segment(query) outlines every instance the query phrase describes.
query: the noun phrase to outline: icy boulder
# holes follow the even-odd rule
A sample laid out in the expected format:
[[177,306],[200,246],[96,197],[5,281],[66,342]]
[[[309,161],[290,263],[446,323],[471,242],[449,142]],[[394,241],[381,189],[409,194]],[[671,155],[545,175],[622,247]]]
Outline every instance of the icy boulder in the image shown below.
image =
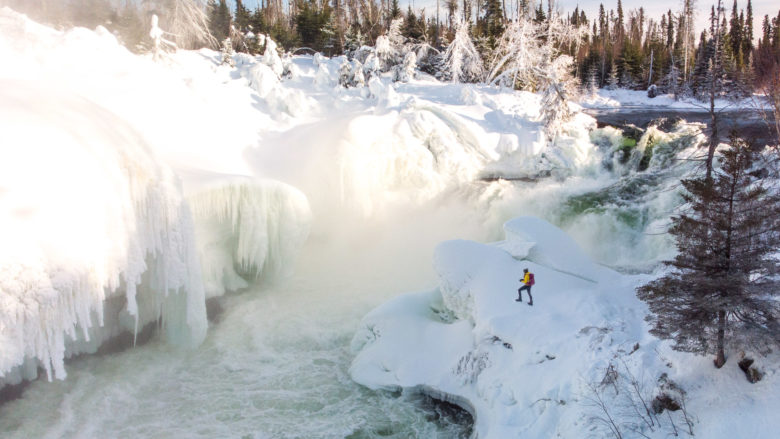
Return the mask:
[[193,208],[198,239],[198,247],[203,268],[207,297],[220,296],[226,292],[243,289],[261,276],[270,277],[289,274],[295,257],[307,239],[311,222],[311,212],[305,195],[291,186],[273,181],[257,181],[242,176],[230,179],[223,178],[207,185],[188,197]]
[[[600,355],[589,353],[590,337],[578,338],[580,328],[609,326],[605,320],[615,306],[624,306],[626,298],[607,305],[615,291],[603,288],[602,282],[613,287],[621,284],[615,273],[599,270],[599,282],[589,281],[528,260],[518,260],[499,246],[458,240],[441,243],[435,251],[434,265],[438,278],[438,288],[429,292],[403,295],[374,310],[365,317],[353,341],[356,357],[350,370],[353,379],[371,388],[408,388],[426,391],[472,410],[476,418],[477,437],[554,437],[554,432],[547,429],[553,421],[564,415],[566,405],[579,391],[576,384],[568,379],[590,374],[591,360],[599,362],[610,356],[605,352]],[[534,289],[534,308],[515,301],[523,270],[527,266],[539,279]],[[518,224],[532,224],[526,230],[540,245],[545,239],[557,237],[550,230],[554,226],[520,220]],[[531,406],[538,399],[546,400],[539,407]],[[571,414],[575,419],[580,413],[575,409]]]
[[247,70],[242,70],[252,88],[256,91],[258,96],[267,104],[272,113],[283,113],[292,116],[297,116],[305,112],[311,105],[310,100],[299,90],[287,88],[282,86],[279,76],[273,68],[263,63],[255,63],[252,67]]
[[112,113],[84,98],[36,83],[0,79],[0,131],[3,137],[0,153],[0,335],[0,385],[34,376],[37,365],[43,368],[49,377],[65,378],[63,360],[74,353],[95,351],[100,342],[125,330],[137,331],[146,323],[161,319],[168,339],[178,344],[193,346],[204,340],[207,325],[202,282],[190,211],[173,172],[155,158],[138,132]]

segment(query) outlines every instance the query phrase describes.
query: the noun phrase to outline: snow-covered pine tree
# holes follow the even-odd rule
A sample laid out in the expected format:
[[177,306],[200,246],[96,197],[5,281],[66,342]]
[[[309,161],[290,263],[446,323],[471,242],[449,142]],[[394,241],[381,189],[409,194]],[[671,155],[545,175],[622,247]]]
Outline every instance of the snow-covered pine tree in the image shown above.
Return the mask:
[[376,39],[375,52],[375,56],[379,64],[379,70],[383,72],[389,71],[396,62],[397,55],[389,39],[386,35],[381,35]]
[[396,52],[400,54],[403,50],[406,39],[403,34],[404,17],[400,16],[392,20],[390,25],[389,30],[387,35],[391,45]]
[[730,346],[736,350],[755,349],[760,353],[780,344],[780,301],[777,252],[780,248],[780,201],[750,172],[753,154],[748,144],[732,136],[731,147],[722,152],[721,170],[714,170],[711,177],[705,174],[681,182],[686,191],[683,195],[690,212],[673,218],[670,232],[677,240],[678,256],[666,263],[673,268],[672,272],[639,288],[638,296],[648,304],[651,313],[648,317],[654,336],[674,340],[674,349],[703,354],[716,353],[715,364],[719,369],[726,361],[726,348]]
[[394,71],[394,81],[407,82],[415,78],[415,72],[417,65],[417,57],[414,51],[409,51],[405,56],[402,64],[396,67]]
[[264,39],[265,43],[265,50],[263,56],[263,63],[269,66],[274,72],[277,76],[281,77],[284,72],[284,67],[281,59],[277,50],[277,46],[276,42],[272,40],[270,36],[266,35]]
[[363,72],[363,65],[356,59],[349,60],[344,56],[339,69],[339,84],[345,88],[356,87],[363,87],[365,84],[365,80]]
[[610,66],[609,75],[608,73],[606,89],[610,90],[614,90],[618,88],[619,84],[618,76],[618,72],[616,64],[613,60]]
[[430,45],[426,43],[421,43],[415,46],[415,52],[417,59],[417,67],[420,71],[435,75],[438,73],[438,68],[441,62],[441,52]]
[[469,23],[460,20],[457,25],[455,36],[452,42],[447,48],[443,56],[443,68],[445,76],[453,82],[480,82],[484,77],[485,72],[482,60],[473,43],[469,34]]
[[141,2],[144,9],[147,13],[161,13],[161,25],[174,38],[177,47],[189,49],[197,49],[203,47],[218,47],[219,42],[213,37],[209,27],[209,23],[204,0],[146,0]]
[[348,88],[352,86],[352,80],[354,75],[352,71],[352,65],[346,57],[343,57],[342,61],[339,67],[339,84],[343,87]]
[[542,98],[542,117],[544,124],[544,130],[549,140],[553,142],[556,136],[561,133],[564,124],[572,118],[572,112],[569,107],[569,98],[571,91],[572,79],[569,72],[574,59],[567,55],[561,55],[554,59],[546,68],[546,84]]
[[151,17],[151,27],[149,35],[153,43],[153,59],[157,60],[161,59],[163,51],[168,50],[176,50],[176,44],[164,38],[165,33],[159,26],[159,20],[157,15],[153,14]]
[[363,71],[364,77],[366,82],[380,73],[381,67],[379,59],[374,53],[370,53],[367,57],[363,65]]
[[357,50],[365,44],[365,38],[363,35],[359,26],[350,26],[347,31],[345,38],[345,51],[347,55],[351,57]]
[[229,37],[224,40],[222,44],[221,57],[221,64],[227,64],[234,68],[235,64],[233,57],[235,53],[232,46],[232,42]]
[[365,87],[366,82],[363,70],[363,66],[358,59],[352,59],[351,64],[351,69],[353,74],[352,79],[352,87]]

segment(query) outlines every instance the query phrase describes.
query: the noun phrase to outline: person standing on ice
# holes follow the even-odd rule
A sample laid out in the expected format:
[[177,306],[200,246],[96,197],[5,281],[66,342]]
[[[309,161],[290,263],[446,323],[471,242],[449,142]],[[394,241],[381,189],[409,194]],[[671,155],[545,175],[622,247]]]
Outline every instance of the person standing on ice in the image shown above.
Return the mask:
[[528,306],[533,306],[533,299],[531,293],[531,288],[535,283],[534,274],[529,272],[527,268],[524,271],[524,277],[520,280],[524,284],[518,290],[519,297],[515,300],[522,303],[522,291],[527,290],[529,298]]

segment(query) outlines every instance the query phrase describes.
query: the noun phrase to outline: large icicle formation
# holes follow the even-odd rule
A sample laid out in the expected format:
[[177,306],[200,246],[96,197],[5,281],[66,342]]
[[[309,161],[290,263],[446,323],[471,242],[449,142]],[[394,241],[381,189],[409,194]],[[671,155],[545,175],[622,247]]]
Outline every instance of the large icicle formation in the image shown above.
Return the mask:
[[207,297],[219,296],[228,291],[243,289],[262,274],[271,276],[287,274],[292,266],[292,262],[308,236],[311,217],[308,201],[303,193],[288,185],[274,181],[253,181],[247,178],[235,178],[219,186],[212,186],[189,197],[195,217],[199,251],[204,273]]
[[119,118],[87,99],[23,81],[1,80],[0,85],[0,131],[3,137],[0,152],[0,331],[0,385],[35,376],[38,364],[44,368],[48,377],[65,378],[63,359],[76,353],[95,350],[102,341],[124,330],[137,331],[143,324],[161,318],[169,340],[179,344],[198,345],[206,335],[204,293],[194,240],[192,219],[176,179],[168,167],[157,162],[138,133]]

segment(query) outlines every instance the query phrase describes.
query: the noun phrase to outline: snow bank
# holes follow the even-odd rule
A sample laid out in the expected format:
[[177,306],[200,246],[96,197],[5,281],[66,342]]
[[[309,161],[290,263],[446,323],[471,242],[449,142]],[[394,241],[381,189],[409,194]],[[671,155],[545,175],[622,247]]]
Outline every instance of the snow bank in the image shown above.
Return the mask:
[[[676,110],[696,111],[707,112],[710,103],[698,101],[692,98],[675,99],[673,94],[663,94],[653,98],[648,97],[647,91],[617,88],[613,90],[603,89],[598,89],[596,93],[589,93],[583,94],[579,102],[583,107],[597,109],[624,108],[672,108]],[[736,102],[719,97],[715,102],[715,107],[720,110],[727,109],[733,110],[746,109],[755,110],[758,105],[763,105],[759,99],[746,98]]]
[[571,274],[594,282],[600,270],[581,249],[571,237],[558,228],[540,218],[532,217],[522,217],[511,220],[504,225],[506,236],[506,241],[501,247],[508,251],[516,258],[529,260],[541,265],[549,267],[561,272]]
[[[138,132],[107,110],[83,98],[33,82],[0,80],[0,129],[3,138],[0,153],[0,275],[0,375],[7,381],[21,378],[8,374],[23,363],[38,362],[50,377],[64,378],[63,358],[82,351],[94,351],[101,341],[123,330],[136,331],[146,323],[162,318],[169,341],[193,347],[205,337],[206,323],[204,296],[191,216],[173,172],[155,158]],[[104,315],[104,300],[123,295],[125,303],[118,315]],[[103,331],[89,331],[98,325]],[[77,343],[65,346],[69,338]]]
[[[759,387],[749,385],[733,360],[722,370],[713,369],[710,359],[676,352],[647,333],[643,319],[646,309],[633,293],[635,286],[648,277],[624,276],[603,268],[594,268],[578,247],[552,226],[540,220],[520,218],[506,224],[507,240],[490,245],[467,241],[446,241],[438,247],[433,261],[440,283],[434,291],[401,295],[372,311],[363,320],[351,344],[356,356],[349,371],[354,380],[372,389],[412,389],[428,392],[465,407],[475,415],[475,435],[480,438],[532,437],[608,437],[611,433],[597,419],[606,415],[593,402],[596,388],[625,437],[663,438],[688,428],[681,411],[663,413],[663,422],[648,429],[635,417],[629,397],[631,375],[648,403],[673,382],[685,389],[687,408],[694,434],[720,439],[737,436],[771,437],[780,425],[769,414],[778,403],[776,356],[765,360],[768,377]],[[523,267],[535,273],[534,307],[515,301]],[[551,260],[578,266],[574,276],[547,265]],[[734,425],[727,413],[740,413],[740,432],[725,425]],[[722,385],[739,388],[722,399]],[[643,404],[634,396],[635,409]]]

